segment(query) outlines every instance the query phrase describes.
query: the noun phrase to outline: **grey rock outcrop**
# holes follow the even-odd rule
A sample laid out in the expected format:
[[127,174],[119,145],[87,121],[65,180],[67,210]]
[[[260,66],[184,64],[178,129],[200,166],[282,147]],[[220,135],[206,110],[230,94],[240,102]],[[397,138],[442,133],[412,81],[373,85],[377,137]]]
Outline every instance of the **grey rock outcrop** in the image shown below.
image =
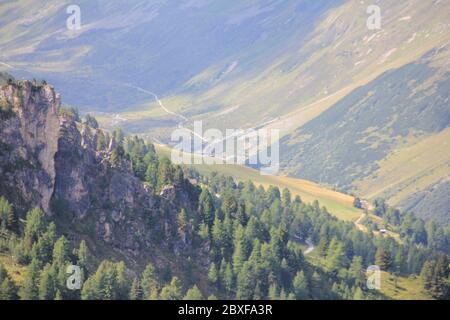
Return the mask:
[[50,85],[37,85],[27,81],[2,86],[0,93],[0,103],[12,106],[13,115],[0,120],[0,195],[9,199],[22,214],[34,207],[39,207],[52,219],[57,222],[59,230],[73,240],[87,239],[91,250],[99,252],[104,251],[103,255],[119,257],[130,264],[138,264],[158,256],[158,252],[170,251],[182,254],[191,241],[192,234],[184,234],[178,238],[177,216],[181,208],[193,211],[196,207],[195,187],[187,182],[182,186],[172,185],[164,187],[160,195],[155,195],[152,189],[133,175],[129,161],[125,158],[118,167],[111,165],[112,140],[107,141],[101,149],[97,151],[97,139],[99,135],[109,136],[99,129],[95,129],[76,121],[71,116],[59,116],[61,100]]

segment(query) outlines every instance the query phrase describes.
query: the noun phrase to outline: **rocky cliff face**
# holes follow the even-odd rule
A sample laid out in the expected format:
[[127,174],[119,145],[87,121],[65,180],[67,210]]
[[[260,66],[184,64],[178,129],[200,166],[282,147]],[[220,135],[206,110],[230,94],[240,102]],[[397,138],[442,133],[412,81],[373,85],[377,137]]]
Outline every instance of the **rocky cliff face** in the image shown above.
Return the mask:
[[[192,211],[196,206],[196,197],[192,194],[192,185],[166,185],[160,195],[155,195],[151,189],[134,176],[126,159],[117,167],[111,165],[110,156],[115,143],[111,138],[103,149],[97,150],[97,137],[103,132],[75,121],[71,117],[59,116],[60,98],[50,85],[34,85],[27,81],[16,84],[4,85],[0,91],[0,102],[3,107],[0,129],[0,195],[5,197],[15,204],[17,210],[24,212],[33,207],[40,207],[55,221],[61,232],[73,239],[83,238],[87,240],[91,250],[102,252],[103,258],[119,257],[131,264],[139,264],[155,258],[160,259],[165,257],[157,253],[169,250],[177,256],[186,250],[192,240],[190,234],[178,238],[177,215],[182,207]],[[12,112],[4,112],[9,108]]]
[[12,198],[17,205],[24,209],[28,205],[41,207],[44,211],[48,212],[50,208],[50,202],[55,182],[55,155],[57,150],[59,129],[58,109],[60,105],[60,98],[50,86],[46,85],[39,88],[26,81],[18,85],[5,85],[0,92],[0,100],[3,106],[9,107],[13,113],[4,115],[0,125],[0,158],[1,162],[0,173],[0,194],[4,194]]

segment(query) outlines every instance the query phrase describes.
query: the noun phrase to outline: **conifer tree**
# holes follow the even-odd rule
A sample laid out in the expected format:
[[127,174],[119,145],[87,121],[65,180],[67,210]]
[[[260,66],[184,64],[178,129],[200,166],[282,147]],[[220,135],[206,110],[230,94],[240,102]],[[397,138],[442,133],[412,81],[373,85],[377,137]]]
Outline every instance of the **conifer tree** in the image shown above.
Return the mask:
[[308,299],[309,293],[309,288],[308,281],[303,271],[298,271],[294,279],[293,284],[295,296],[298,300],[303,300]]
[[179,300],[182,298],[182,294],[181,290],[182,290],[180,281],[177,277],[173,277],[170,283],[162,288],[160,295],[160,299],[165,300]]
[[62,236],[55,242],[53,252],[53,264],[59,267],[65,265],[68,260],[69,262],[70,250],[70,245],[66,238]]
[[82,240],[77,251],[77,263],[80,267],[85,268],[87,267],[88,261],[88,251],[87,246],[85,240]]
[[40,236],[39,236],[37,241],[33,245],[31,254],[32,258],[36,259],[40,264],[42,266],[52,261],[53,248],[56,240],[56,225],[52,222],[48,226],[46,231]]
[[138,278],[134,278],[131,285],[130,289],[129,298],[131,300],[142,300],[142,291],[139,280]]
[[24,244],[26,249],[31,250],[33,244],[37,241],[39,237],[46,229],[47,225],[45,221],[43,212],[39,209],[35,208],[27,213],[26,222],[24,233]]
[[39,289],[39,299],[42,300],[54,300],[55,296],[56,296],[57,282],[55,271],[53,267],[49,264],[47,264],[42,271],[40,276]]
[[212,283],[216,285],[220,284],[219,283],[218,271],[215,264],[213,263],[212,263],[208,273],[208,280]]
[[205,223],[211,228],[214,222],[214,215],[215,211],[213,198],[211,194],[207,188],[203,188],[201,193],[199,197],[199,200],[198,211],[204,223]]
[[189,289],[183,299],[184,300],[203,300],[203,296],[201,292],[195,284],[191,289]]
[[144,270],[143,274],[142,275],[141,284],[143,295],[143,299],[145,299],[149,298],[151,294],[157,293],[159,289],[159,284],[158,279],[155,268],[154,268],[152,264],[148,264]]
[[234,292],[234,276],[232,267],[230,263],[226,263],[224,268],[221,268],[221,280],[226,293],[230,295]]
[[15,217],[14,212],[12,206],[4,197],[0,197],[0,229],[6,230],[8,228],[10,229],[14,226],[15,222]]
[[39,296],[39,262],[34,258],[28,266],[25,277],[24,282],[21,289],[20,295],[23,300],[38,300]]
[[349,269],[349,274],[354,280],[354,285],[362,288],[366,282],[362,263],[362,257],[358,256],[354,256],[352,260],[352,262]]
[[379,266],[381,270],[387,271],[390,270],[392,261],[391,262],[391,257],[389,252],[382,246],[379,246],[377,249],[375,257],[375,263]]
[[252,271],[250,267],[250,262],[245,262],[239,272],[237,277],[236,288],[236,298],[240,300],[249,300],[253,298],[254,292],[254,284],[255,280],[252,276]]
[[17,300],[18,298],[18,289],[16,285],[13,280],[8,277],[3,280],[3,282],[0,282],[0,300]]

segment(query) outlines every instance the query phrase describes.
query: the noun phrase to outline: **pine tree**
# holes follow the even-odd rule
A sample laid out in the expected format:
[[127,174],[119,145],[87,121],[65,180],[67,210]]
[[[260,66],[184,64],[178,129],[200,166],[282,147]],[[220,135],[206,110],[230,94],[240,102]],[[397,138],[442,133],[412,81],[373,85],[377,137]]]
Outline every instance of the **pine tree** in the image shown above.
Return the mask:
[[0,283],[0,300],[17,300],[18,298],[18,290],[16,285],[12,279],[9,278],[11,277],[7,277],[1,282]]
[[66,262],[70,260],[69,258],[70,252],[70,245],[66,238],[62,235],[56,242],[54,245],[53,254],[53,264],[59,267],[65,265]]
[[126,275],[126,267],[124,262],[120,262],[115,265],[116,270],[115,271],[116,276],[115,283],[116,288],[115,297],[116,300],[126,300],[129,298],[130,284],[128,279]]
[[230,263],[226,263],[225,267],[221,267],[221,280],[223,284],[226,293],[230,295],[234,292],[234,276],[232,267]]
[[356,287],[355,292],[353,296],[353,299],[356,300],[365,300],[365,297],[363,292],[361,288],[360,287]]
[[327,253],[326,263],[329,270],[334,272],[345,266],[347,262],[347,258],[346,258],[343,244],[335,238],[334,237],[330,243]]
[[218,273],[216,266],[214,263],[212,263],[208,273],[208,279],[212,284],[217,285],[219,284]]
[[308,299],[309,295],[309,288],[308,281],[303,271],[299,272],[298,271],[294,279],[293,284],[295,296],[298,300],[303,300]]
[[405,270],[405,258],[402,249],[398,249],[396,253],[395,258],[394,264],[395,266],[395,270],[397,274],[403,274]]
[[214,213],[215,211],[213,198],[211,194],[207,188],[203,188],[201,193],[199,197],[199,201],[198,210],[200,216],[204,223],[206,223],[211,228],[214,222]]
[[87,279],[83,286],[81,294],[82,299],[89,300],[119,300],[128,299],[130,289],[129,282],[125,274],[125,265],[123,262],[115,263],[108,261],[102,261],[99,266],[95,274]]
[[178,215],[177,223],[178,225],[178,234],[183,243],[187,243],[187,240],[189,229],[188,219],[186,211],[184,208],[182,208]]
[[299,204],[303,203],[302,202],[302,200],[300,196],[298,195],[297,194],[294,200],[294,203]]
[[18,290],[16,285],[9,275],[5,267],[0,263],[0,300],[14,300],[18,299]]
[[95,129],[98,129],[99,127],[99,125],[95,117],[91,116],[90,114],[86,114],[84,123],[91,127]]
[[434,262],[432,261],[426,261],[423,266],[421,272],[420,276],[423,283],[423,285],[426,290],[429,290],[431,287],[434,271]]
[[233,255],[233,265],[235,274],[239,274],[241,267],[248,258],[250,248],[251,250],[251,245],[245,235],[245,229],[239,224],[236,231],[234,243],[235,243],[235,249]]
[[180,281],[177,277],[173,277],[170,283],[162,288],[160,295],[160,299],[165,300],[179,300],[182,298],[182,294],[181,290],[182,290]]
[[41,234],[45,231],[47,226],[44,218],[44,214],[41,210],[36,208],[28,212],[26,219],[26,223],[24,233],[24,245],[27,250],[31,250],[33,245],[38,239]]
[[225,232],[223,228],[222,222],[216,214],[214,221],[212,229],[212,235],[213,243],[219,250],[225,243]]
[[450,275],[449,264],[449,258],[444,254],[440,254],[434,265],[432,278],[431,280],[430,287],[429,291],[434,298],[441,300],[445,300],[450,298],[450,289],[448,281]]
[[183,299],[184,300],[203,300],[203,296],[201,292],[195,284],[191,289],[189,289]]
[[77,263],[80,267],[85,268],[87,267],[88,261],[88,251],[87,246],[85,240],[82,240],[77,251]]
[[149,298],[152,293],[156,293],[157,294],[159,288],[159,284],[157,275],[155,269],[152,264],[148,264],[144,270],[144,271],[142,275],[141,284],[143,294],[143,298],[145,299]]
[[269,288],[268,296],[270,300],[279,300],[280,297],[277,285],[276,284],[272,284]]
[[253,300],[257,301],[262,300],[264,299],[264,295],[262,291],[260,281],[257,281],[256,286],[254,291]]
[[59,289],[58,291],[57,289],[55,299],[53,300],[61,301],[62,299],[62,295]]
[[52,261],[52,257],[53,249],[56,239],[56,225],[52,222],[48,226],[46,231],[39,237],[37,242],[35,242],[32,248],[32,252],[31,256],[35,259],[40,262],[40,267]]
[[311,283],[311,287],[310,292],[313,299],[317,299],[321,297],[322,296],[323,284],[322,278],[318,272],[316,271],[315,271],[312,276]]
[[134,278],[132,282],[129,295],[129,299],[132,300],[142,300],[142,291],[139,280],[138,278]]
[[96,150],[99,151],[104,150],[106,147],[106,139],[104,134],[103,131],[99,131],[99,132],[96,139]]
[[222,204],[222,209],[224,213],[233,216],[237,213],[238,208],[238,204],[235,197],[234,196],[230,194],[226,194],[224,197]]
[[157,160],[156,161],[152,161],[148,164],[147,169],[145,175],[145,181],[149,183],[152,187],[156,189],[158,185],[158,172],[159,164]]
[[113,167],[120,167],[122,160],[124,156],[124,151],[122,147],[121,146],[115,147],[111,153],[111,163]]
[[163,186],[172,184],[174,180],[174,170],[172,165],[171,164],[169,159],[165,157],[164,157],[160,160],[158,170],[158,189],[159,189]]
[[318,245],[316,249],[319,256],[324,257],[327,255],[328,245],[328,239],[324,237],[321,237]]
[[209,228],[205,223],[201,223],[199,227],[198,234],[203,241],[208,241],[209,239]]
[[39,264],[37,260],[33,259],[28,266],[23,285],[21,289],[20,295],[23,300],[38,300],[39,296]]
[[241,199],[238,203],[237,211],[235,216],[236,220],[240,225],[245,227],[247,225],[248,219],[247,213],[246,211],[245,202],[242,200]]
[[249,300],[253,298],[254,292],[254,284],[255,280],[252,276],[252,274],[249,262],[245,262],[239,272],[237,277],[236,292],[236,298],[240,300]]
[[42,271],[40,276],[39,289],[39,299],[42,300],[54,300],[56,293],[57,283],[55,271],[53,267],[49,264],[47,264]]
[[0,264],[0,283],[9,276],[7,271],[3,264],[1,262]]
[[13,211],[12,206],[4,197],[0,197],[0,229],[4,230],[8,228],[10,229],[14,226],[15,222],[15,216]]
[[390,254],[383,246],[379,246],[377,249],[377,251],[375,257],[376,263],[380,268],[382,270],[386,271],[390,270],[392,262],[391,263],[391,258]]
[[285,188],[284,188],[282,192],[282,200],[283,206],[288,207],[291,203],[291,194],[289,189]]
[[352,260],[352,262],[349,269],[349,274],[354,280],[354,285],[361,288],[363,287],[366,281],[365,280],[365,276],[362,263],[362,257],[358,256],[354,256]]
[[113,137],[115,141],[118,146],[122,146],[123,145],[124,137],[123,131],[119,128],[115,128],[113,133]]

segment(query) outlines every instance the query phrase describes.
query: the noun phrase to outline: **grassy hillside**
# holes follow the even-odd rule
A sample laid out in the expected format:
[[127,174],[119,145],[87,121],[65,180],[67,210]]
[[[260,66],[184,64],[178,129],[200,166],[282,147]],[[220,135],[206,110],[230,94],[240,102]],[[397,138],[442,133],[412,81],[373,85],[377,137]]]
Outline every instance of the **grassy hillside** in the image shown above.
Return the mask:
[[[421,216],[445,216],[448,211],[445,204],[434,206],[436,197],[428,195],[437,188],[430,188],[448,176],[448,153],[439,136],[432,136],[447,127],[449,80],[448,66],[450,35],[447,31],[450,14],[450,6],[443,2],[411,1],[406,4],[395,1],[385,1],[381,6],[383,17],[382,30],[372,31],[365,27],[367,3],[346,1],[329,8],[314,24],[314,29],[303,38],[293,42],[281,53],[265,64],[240,58],[242,53],[212,65],[193,77],[181,88],[162,98],[161,102],[170,110],[181,113],[189,119],[182,124],[189,127],[192,120],[202,120],[204,127],[232,128],[261,126],[281,130],[285,147],[281,154],[286,174],[331,185],[347,191],[355,192],[369,199],[379,196],[387,197],[391,204],[414,210]],[[124,120],[119,123],[129,132],[145,134],[166,142],[173,125],[179,121],[163,110],[158,103],[151,99],[132,107],[119,115]],[[439,157],[426,160],[426,155],[419,160],[405,150],[409,148],[419,149],[429,142],[433,143],[427,147],[441,150]],[[388,169],[398,153],[403,153],[405,166]],[[117,115],[102,115],[102,125],[117,124]],[[248,63],[243,69],[243,61]]]
[[[412,276],[408,277],[402,276],[395,276],[389,272],[381,271],[380,286],[380,290],[371,293],[379,293],[383,299],[392,300],[434,300],[429,293],[425,292],[422,281],[419,276]],[[307,255],[306,259],[313,265],[325,268],[326,264],[324,259],[318,256],[316,250]]]
[[[186,82],[182,88],[175,90],[161,100],[171,110],[183,113],[191,120],[200,119],[204,121],[205,127],[217,127],[221,128],[252,127],[270,121],[270,127],[281,129],[283,134],[287,134],[316,117],[357,88],[369,83],[387,71],[395,69],[417,60],[427,52],[446,44],[450,39],[445,23],[450,18],[450,6],[444,3],[434,3],[427,1],[411,1],[406,4],[395,1],[384,1],[382,5],[383,13],[383,29],[376,32],[366,29],[366,12],[367,4],[355,1],[346,1],[330,9],[315,21],[308,21],[314,25],[314,29],[303,38],[292,38],[290,43],[277,55],[264,64],[244,58],[242,52],[210,66]],[[123,124],[126,128],[140,127],[141,133],[158,131],[153,126],[143,127],[146,118],[153,118],[158,107],[150,96],[147,104],[139,104],[125,113],[131,118]],[[132,116],[133,111],[139,112],[139,120]],[[163,114],[161,119],[165,119],[171,115]]]
[[[358,193],[367,198],[386,197],[393,204],[398,204],[412,194],[424,189],[449,175],[450,151],[447,143],[450,109],[448,102],[450,89],[450,73],[432,63],[435,56],[448,54],[448,48],[442,49],[443,53],[431,52],[425,56],[418,62],[387,73],[369,84],[354,91],[325,112],[282,140],[283,165],[286,172],[298,177],[336,185],[341,189]],[[435,208],[431,208],[436,215],[444,215],[449,211],[441,212]]]
[[432,300],[432,297],[428,293],[424,292],[421,279],[417,277],[394,277],[390,274],[386,272],[381,272],[381,286],[380,290],[383,295],[390,299],[397,300]]
[[17,77],[46,78],[60,89],[66,103],[78,105],[82,111],[95,111],[103,128],[122,126],[126,131],[167,143],[171,133],[179,124],[190,128],[194,120],[202,120],[204,128],[212,127],[222,129],[261,127],[280,129],[286,148],[281,154],[287,174],[355,191],[371,199],[373,195],[387,196],[391,203],[417,209],[432,206],[415,204],[445,177],[445,166],[408,166],[409,170],[398,169],[392,176],[396,183],[384,185],[385,177],[382,161],[395,161],[391,155],[408,147],[445,129],[448,117],[448,77],[450,4],[445,1],[410,0],[406,3],[393,0],[386,0],[379,4],[382,11],[382,30],[370,30],[366,27],[368,3],[364,1],[342,0],[312,1],[281,1],[267,0],[232,2],[223,0],[211,2],[195,1],[180,3],[165,1],[150,3],[140,0],[129,6],[118,0],[78,1],[82,11],[82,31],[70,32],[66,26],[68,0],[42,5],[30,0],[5,2],[0,8],[0,52],[0,70],[7,70]]
[[8,273],[17,284],[21,284],[23,281],[25,275],[26,269],[27,268],[16,263],[10,255],[6,254],[0,253],[0,264],[2,264],[6,269]]
[[[75,32],[66,29],[66,9],[70,1],[43,4],[30,0],[5,2],[0,8],[0,31],[2,35],[0,46],[2,53],[0,68],[12,66],[12,71],[21,75],[32,75],[45,78],[59,88],[68,103],[79,105],[81,109],[118,111],[135,104],[140,105],[153,98],[141,91],[137,90],[132,86],[141,87],[162,96],[179,89],[211,67],[218,71],[207,80],[216,83],[228,77],[234,77],[243,64],[247,71],[253,63],[256,70],[265,66],[295,41],[300,41],[314,26],[315,21],[329,8],[341,2],[334,0],[326,0],[318,2],[291,0],[281,2],[270,0],[246,1],[153,1],[135,0],[132,5],[116,0],[78,0],[82,15],[82,30]],[[193,90],[200,89],[197,82]]]
[[[435,189],[440,188],[444,191],[450,175],[450,161],[449,157],[450,147],[448,142],[450,138],[450,127],[441,132],[423,139],[416,143],[411,142],[402,147],[397,148],[378,163],[379,168],[371,175],[355,184],[365,198],[372,199],[379,197],[387,198],[390,203],[415,212],[425,217],[434,217],[445,223],[449,222],[447,214],[450,210],[445,192],[441,192],[441,195],[425,201],[423,200],[437,191]],[[439,210],[433,216],[436,206]]]
[[[248,167],[237,165],[195,165],[191,165],[202,174],[208,174],[214,172],[218,172],[222,174],[231,176],[240,181],[252,180],[255,184],[267,187],[271,185],[289,189],[293,195],[299,195],[306,202],[312,202],[317,199],[323,207],[324,205],[334,215],[343,220],[355,221],[362,215],[362,210],[353,207],[353,197],[348,195],[333,191],[322,187],[312,182],[304,180],[279,176],[267,176],[261,175],[259,171]],[[170,150],[167,146],[156,145],[158,152],[163,155],[170,156]]]

